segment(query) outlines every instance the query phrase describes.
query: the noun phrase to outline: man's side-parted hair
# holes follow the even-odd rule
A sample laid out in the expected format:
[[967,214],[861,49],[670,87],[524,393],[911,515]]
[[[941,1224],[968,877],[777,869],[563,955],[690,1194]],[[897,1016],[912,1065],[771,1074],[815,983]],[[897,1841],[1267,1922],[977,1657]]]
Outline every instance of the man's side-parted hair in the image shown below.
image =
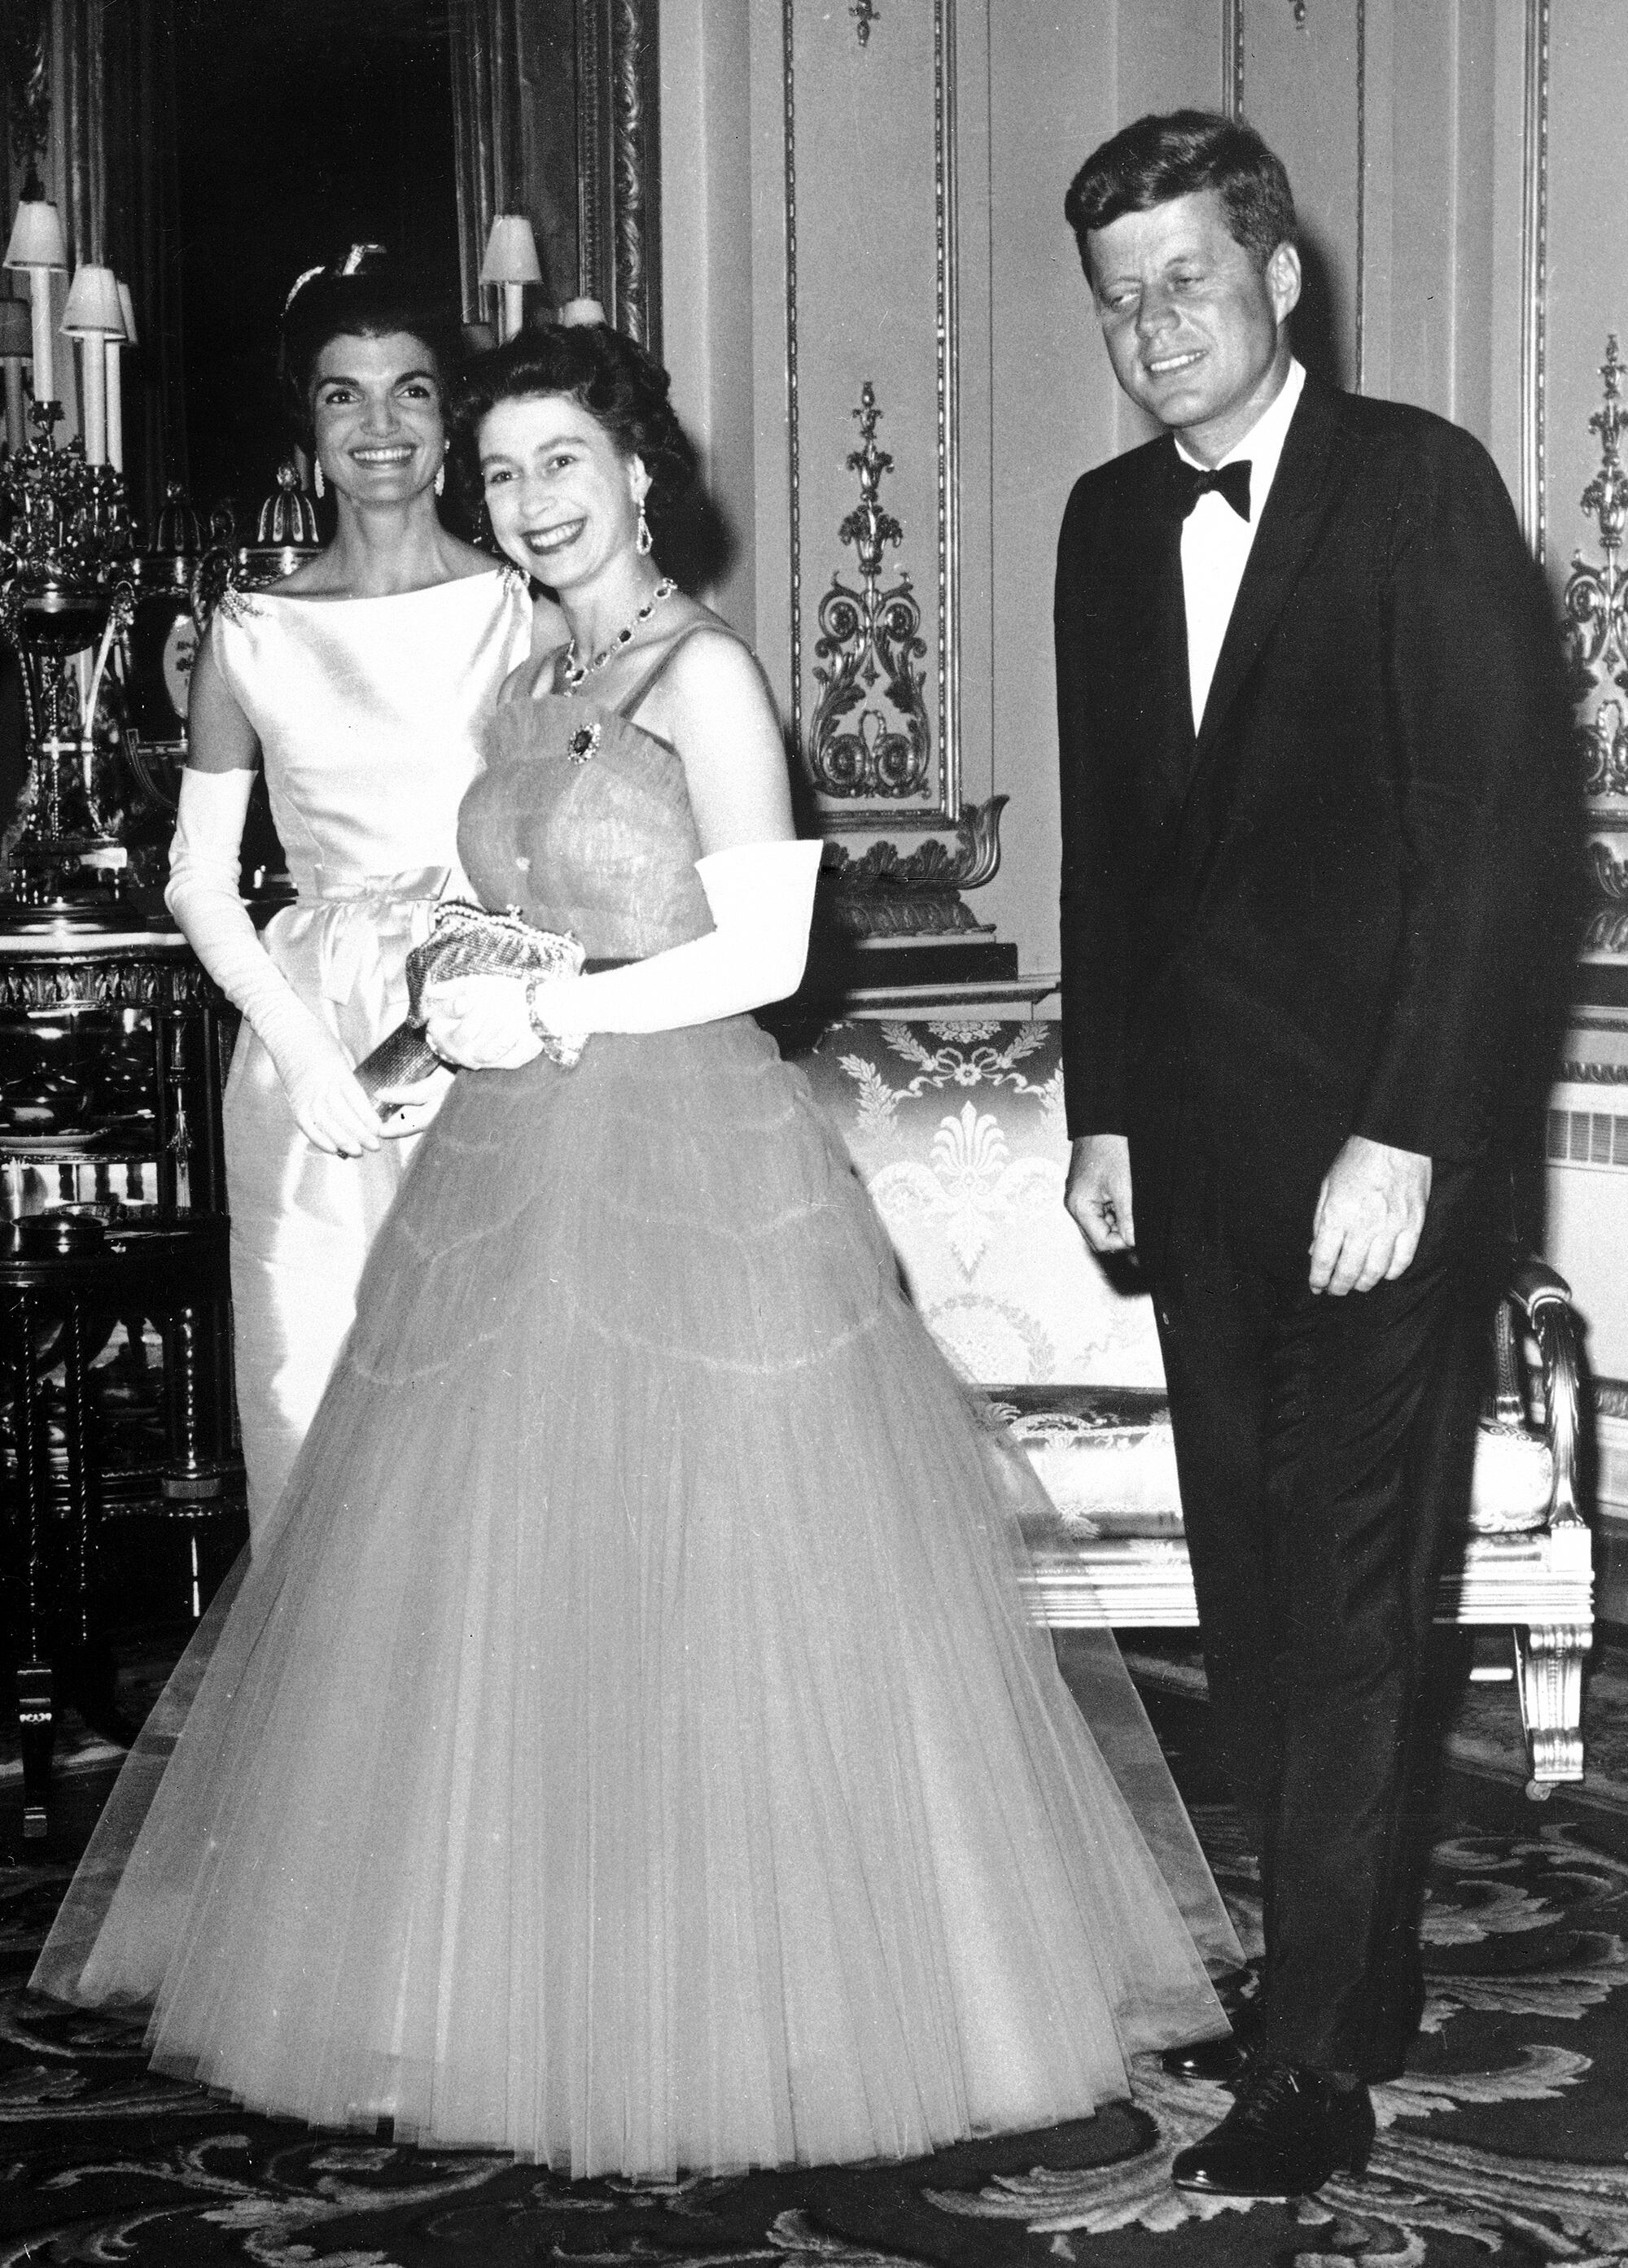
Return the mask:
[[1141,212],[1179,197],[1213,189],[1219,193],[1232,236],[1263,267],[1278,245],[1296,239],[1296,215],[1288,176],[1281,161],[1253,129],[1217,114],[1192,109],[1145,115],[1123,129],[1093,152],[1070,184],[1064,208],[1090,282],[1086,236],[1129,213]]

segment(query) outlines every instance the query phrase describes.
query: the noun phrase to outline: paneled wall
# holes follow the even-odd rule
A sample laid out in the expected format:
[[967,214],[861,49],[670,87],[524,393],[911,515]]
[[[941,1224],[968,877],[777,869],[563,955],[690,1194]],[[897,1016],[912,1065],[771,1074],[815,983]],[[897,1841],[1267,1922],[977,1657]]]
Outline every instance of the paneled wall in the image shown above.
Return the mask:
[[[900,532],[884,545],[880,588],[908,577],[919,613],[928,765],[904,793],[815,797],[821,826],[853,839],[921,840],[962,800],[1006,794],[999,874],[976,897],[1031,973],[1056,968],[1057,806],[1049,607],[1055,530],[1076,473],[1143,437],[1112,384],[1060,206],[1068,178],[1096,142],[1142,111],[1191,103],[1246,114],[1286,158],[1302,218],[1308,286],[1297,331],[1303,358],[1339,384],[1418,401],[1463,423],[1491,447],[1560,600],[1574,550],[1604,562],[1598,518],[1580,501],[1602,459],[1596,411],[1608,334],[1628,330],[1628,180],[1614,161],[1628,104],[1628,13],[1621,0],[662,0],[664,249],[668,357],[740,546],[720,600],[755,643],[808,763],[821,696],[820,604],[837,579],[856,588],[856,549],[841,531],[862,497],[850,458],[864,381],[875,387],[880,500]],[[1551,1125],[1551,1250],[1579,1285],[1607,1410],[1627,1408],[1628,1139],[1580,1136],[1576,1092],[1628,1085],[1628,961],[1601,946],[1566,1049],[1569,1079]],[[1594,799],[1602,838],[1628,895],[1628,733],[1620,792]],[[1628,1107],[1580,1116],[1628,1128]]]

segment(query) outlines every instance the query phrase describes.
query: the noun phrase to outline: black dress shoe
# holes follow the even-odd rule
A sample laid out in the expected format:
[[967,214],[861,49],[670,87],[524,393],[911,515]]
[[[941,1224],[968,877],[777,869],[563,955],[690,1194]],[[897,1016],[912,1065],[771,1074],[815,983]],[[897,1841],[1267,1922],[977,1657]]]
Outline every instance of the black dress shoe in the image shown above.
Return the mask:
[[1175,2155],[1172,2171],[1176,2187],[1195,2191],[1275,2199],[1294,2198],[1314,2192],[1337,2171],[1364,2172],[1374,2139],[1375,2121],[1366,2086],[1339,2088],[1317,2072],[1286,2066],[1257,2064],[1249,2072],[1226,2118],[1198,2143]]
[[1262,2022],[1259,1995],[1241,2003],[1231,2014],[1232,2032],[1217,2038],[1184,2044],[1165,2051],[1160,2058],[1162,2068],[1170,2077],[1204,2080],[1236,2088],[1248,2070]]

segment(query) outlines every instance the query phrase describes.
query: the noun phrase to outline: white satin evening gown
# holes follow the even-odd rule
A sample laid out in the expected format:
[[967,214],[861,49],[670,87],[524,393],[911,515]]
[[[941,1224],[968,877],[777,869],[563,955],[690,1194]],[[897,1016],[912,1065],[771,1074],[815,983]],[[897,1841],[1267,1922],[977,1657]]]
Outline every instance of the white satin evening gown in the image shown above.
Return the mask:
[[[265,589],[229,595],[212,629],[216,664],[261,741],[273,817],[298,898],[268,924],[262,940],[282,975],[357,1061],[404,1018],[406,953],[425,934],[431,904],[457,873],[456,813],[476,768],[478,742],[505,679],[530,650],[530,607],[522,578],[505,568],[398,595],[347,600],[299,598]],[[417,1138],[387,1142],[357,1160],[325,1154],[299,1134],[268,1051],[245,1026],[232,1058],[224,1105],[238,1398],[252,1535],[275,1506],[353,1318],[356,1289],[372,1240],[399,1186]]]

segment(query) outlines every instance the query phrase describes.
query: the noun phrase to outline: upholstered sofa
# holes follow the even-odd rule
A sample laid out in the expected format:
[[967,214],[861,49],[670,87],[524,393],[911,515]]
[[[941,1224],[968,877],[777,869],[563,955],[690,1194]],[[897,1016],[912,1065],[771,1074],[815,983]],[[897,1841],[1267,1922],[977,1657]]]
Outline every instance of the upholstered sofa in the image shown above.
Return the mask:
[[[1116,1286],[1085,1248],[1061,1204],[1067,1151],[1057,1023],[983,1020],[970,1014],[916,1020],[851,1020],[831,1024],[796,1050],[820,1099],[838,1125],[892,1239],[910,1296],[953,1361],[987,1390],[1044,1484],[1051,1509],[1031,1535],[1035,1612],[1055,1627],[1179,1628],[1197,1624],[1158,1342],[1147,1297]],[[1576,1338],[1565,1283],[1540,1263],[1515,1264],[1489,1362],[1489,1402],[1480,1433],[1470,1526],[1440,1576],[1437,1620],[1508,1627],[1534,1795],[1582,1776],[1581,1670],[1592,1629],[1591,1535],[1578,1505]]]

